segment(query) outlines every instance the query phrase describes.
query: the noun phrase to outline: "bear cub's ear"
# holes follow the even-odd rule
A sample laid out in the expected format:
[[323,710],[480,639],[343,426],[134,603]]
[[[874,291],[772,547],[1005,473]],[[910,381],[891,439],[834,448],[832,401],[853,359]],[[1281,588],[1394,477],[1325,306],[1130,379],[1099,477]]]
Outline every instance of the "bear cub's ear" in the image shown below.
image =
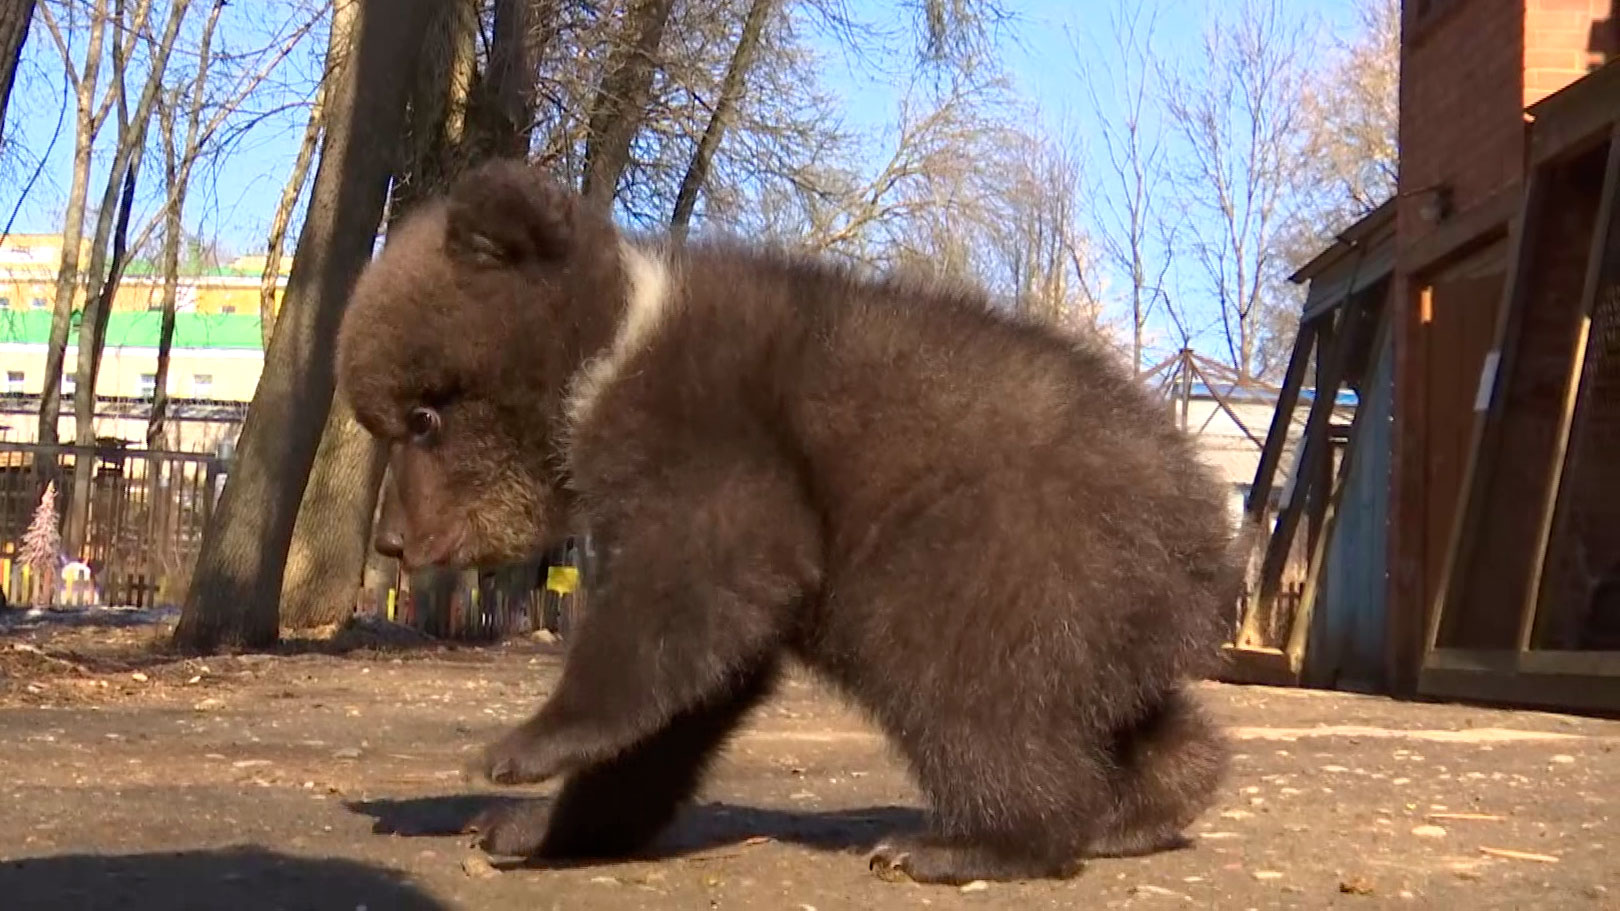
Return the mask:
[[455,260],[481,266],[507,267],[558,260],[569,254],[575,235],[575,218],[578,202],[574,195],[520,160],[498,160],[476,167],[457,179],[449,190],[447,202],[446,247]]

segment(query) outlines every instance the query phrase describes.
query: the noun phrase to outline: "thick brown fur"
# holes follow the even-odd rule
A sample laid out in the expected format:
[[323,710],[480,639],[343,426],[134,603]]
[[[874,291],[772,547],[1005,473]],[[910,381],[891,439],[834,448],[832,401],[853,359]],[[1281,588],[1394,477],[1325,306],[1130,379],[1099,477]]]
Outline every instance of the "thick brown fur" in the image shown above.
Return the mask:
[[[667,249],[643,240],[628,258],[612,222],[523,165],[504,161],[477,169],[401,225],[358,285],[340,337],[340,385],[365,427],[390,445],[401,519],[394,537],[409,560],[460,565],[525,557],[565,532],[591,531],[601,569],[556,691],[531,719],[487,750],[480,771],[503,784],[567,776],[549,819],[520,814],[480,822],[489,850],[547,858],[624,856],[645,847],[698,785],[708,759],[770,687],[783,658],[802,660],[862,706],[895,743],[930,804],[930,831],[891,839],[872,855],[873,869],[929,882],[1068,876],[1088,854],[1138,854],[1170,847],[1210,802],[1223,774],[1226,749],[1187,686],[1213,667],[1238,578],[1223,497],[1184,438],[1100,342],[1063,336],[996,311],[977,290],[863,277],[840,267],[722,242]],[[640,335],[625,341],[620,323],[645,316]]]

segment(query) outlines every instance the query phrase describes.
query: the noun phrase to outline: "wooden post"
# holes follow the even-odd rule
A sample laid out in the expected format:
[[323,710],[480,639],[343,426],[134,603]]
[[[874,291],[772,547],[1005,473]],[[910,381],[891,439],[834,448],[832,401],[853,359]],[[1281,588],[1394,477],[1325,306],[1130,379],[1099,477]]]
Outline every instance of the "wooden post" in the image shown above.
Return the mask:
[[1245,505],[1246,516],[1249,520],[1257,523],[1265,511],[1274,483],[1275,476],[1291,425],[1305,371],[1316,336],[1315,321],[1300,326],[1258,465]]
[[1504,285],[1505,300],[1499,310],[1493,334],[1493,347],[1486,357],[1481,373],[1477,409],[1458,499],[1453,515],[1448,541],[1436,590],[1429,607],[1422,653],[1434,651],[1460,562],[1472,551],[1479,497],[1494,465],[1505,399],[1500,380],[1510,376],[1519,333],[1515,331],[1532,288],[1531,266],[1535,257],[1536,231],[1547,192],[1544,165],[1532,169],[1513,232],[1515,250]]
[[1544,577],[1545,566],[1555,529],[1566,527],[1570,520],[1564,493],[1564,479],[1569,467],[1571,438],[1578,411],[1583,410],[1582,387],[1590,330],[1600,287],[1620,277],[1608,273],[1610,269],[1620,270],[1620,263],[1608,262],[1610,240],[1620,229],[1620,206],[1616,198],[1620,188],[1620,122],[1611,131],[1602,190],[1593,232],[1581,296],[1581,317],[1558,425],[1552,471],[1532,554],[1532,560],[1520,615],[1516,645],[1520,653],[1530,651],[1536,631],[1538,614],[1549,595]]

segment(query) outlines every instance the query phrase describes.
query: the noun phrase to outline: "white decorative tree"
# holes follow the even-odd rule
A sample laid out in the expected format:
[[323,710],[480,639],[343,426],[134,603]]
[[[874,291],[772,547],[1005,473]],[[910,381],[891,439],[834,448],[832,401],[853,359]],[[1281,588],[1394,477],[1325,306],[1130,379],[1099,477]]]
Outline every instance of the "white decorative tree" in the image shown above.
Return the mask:
[[33,606],[43,608],[50,604],[55,591],[61,556],[61,542],[54,481],[50,481],[43,493],[23,540],[19,558],[22,565],[28,567],[32,582],[30,595]]

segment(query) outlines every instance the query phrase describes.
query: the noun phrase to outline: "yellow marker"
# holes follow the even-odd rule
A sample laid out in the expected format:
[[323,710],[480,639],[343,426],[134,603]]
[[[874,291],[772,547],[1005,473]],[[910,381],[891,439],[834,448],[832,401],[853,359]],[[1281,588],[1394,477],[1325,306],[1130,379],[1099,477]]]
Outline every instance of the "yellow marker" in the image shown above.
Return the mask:
[[390,587],[387,591],[386,607],[387,611],[387,618],[389,622],[395,622],[396,616],[396,602],[397,590]]
[[546,589],[562,595],[573,593],[578,587],[578,568],[571,566],[552,566],[548,568]]

